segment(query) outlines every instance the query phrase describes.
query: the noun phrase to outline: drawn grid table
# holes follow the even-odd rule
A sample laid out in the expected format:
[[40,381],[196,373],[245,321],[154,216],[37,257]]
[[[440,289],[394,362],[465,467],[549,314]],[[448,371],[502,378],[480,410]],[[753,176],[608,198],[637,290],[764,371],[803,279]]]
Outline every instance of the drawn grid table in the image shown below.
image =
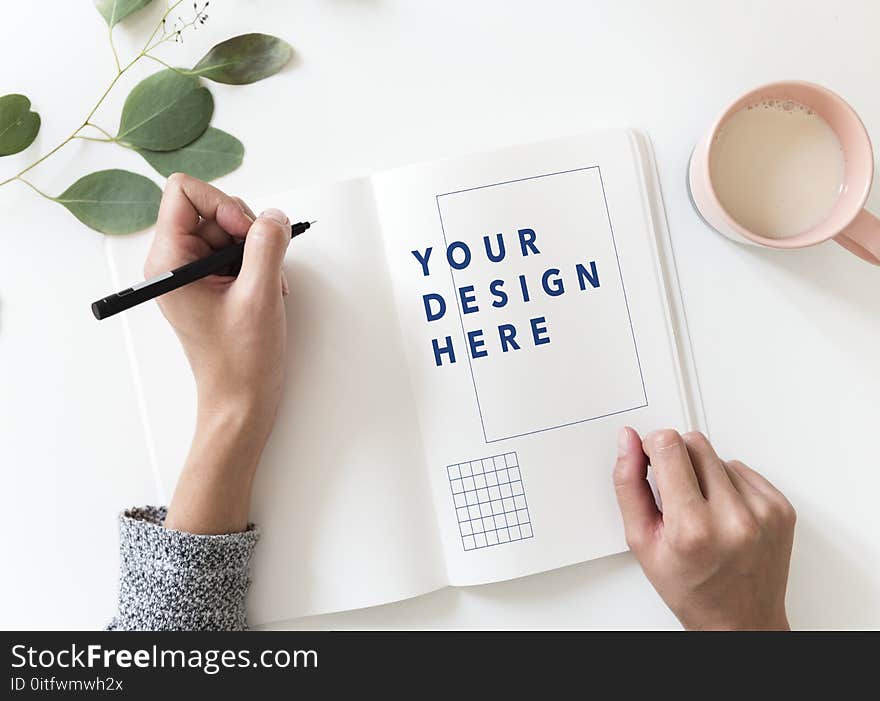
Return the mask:
[[483,548],[533,537],[533,530],[516,453],[506,453],[477,460],[446,466],[464,551]]

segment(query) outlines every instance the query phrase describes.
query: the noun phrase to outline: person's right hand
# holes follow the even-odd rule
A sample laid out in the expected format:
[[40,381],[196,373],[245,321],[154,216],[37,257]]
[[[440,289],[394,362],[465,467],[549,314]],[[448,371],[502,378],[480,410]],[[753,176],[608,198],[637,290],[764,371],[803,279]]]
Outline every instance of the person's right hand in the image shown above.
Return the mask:
[[273,425],[282,390],[285,364],[286,320],[283,298],[288,288],[281,269],[292,231],[287,216],[273,208],[256,217],[240,200],[190,176],[179,174],[169,177],[158,216],[154,241],[144,268],[148,278],[209,255],[213,251],[246,240],[241,270],[237,277],[211,275],[160,297],[158,304],[180,340],[190,364],[197,388],[198,412],[191,450],[177,484],[164,524],[168,528],[194,533],[211,534],[241,531],[246,528],[251,487],[256,468]]
[[268,210],[256,218],[244,202],[190,176],[178,173],[169,178],[163,195],[153,244],[145,264],[144,274],[149,278],[206,256],[215,251],[247,238],[241,271],[237,278],[213,275],[159,297],[158,304],[179,338],[192,368],[198,392],[200,411],[236,408],[268,427],[272,422],[280,397],[283,380],[286,331],[283,297],[288,287],[281,268],[290,238],[291,227],[287,216],[278,210]]
[[[692,432],[682,436],[672,430],[655,431],[641,440],[635,429],[621,428],[614,483],[629,545],[656,590],[686,629],[788,629],[785,597],[796,515],[789,501],[766,479],[739,461],[722,462],[704,435]],[[663,509],[659,511],[646,478],[649,462],[653,470]]]

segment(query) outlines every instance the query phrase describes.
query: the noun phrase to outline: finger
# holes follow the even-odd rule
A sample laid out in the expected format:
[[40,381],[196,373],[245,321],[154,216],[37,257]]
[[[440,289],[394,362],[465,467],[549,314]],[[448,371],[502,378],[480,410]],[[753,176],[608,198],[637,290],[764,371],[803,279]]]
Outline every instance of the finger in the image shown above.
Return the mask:
[[657,507],[647,479],[648,459],[642,449],[641,441],[637,432],[629,427],[622,427],[618,435],[618,455],[613,474],[613,479],[619,507],[623,519],[627,542],[631,549],[637,552],[647,545],[661,520],[661,514]]
[[201,221],[192,232],[169,235],[160,235],[157,230],[145,267],[145,274],[148,278],[186,263],[203,258],[220,249],[234,242],[234,238],[227,233],[216,221],[206,219]]
[[208,242],[199,236],[190,235],[173,237],[161,235],[158,228],[144,265],[144,274],[147,279],[174,269],[182,265],[205,257],[211,253],[213,249]]
[[244,236],[253,221],[241,207],[239,201],[210,185],[185,174],[175,173],[169,178],[161,201],[157,224],[157,234],[162,233],[170,236],[193,233],[199,224],[200,218],[215,221],[228,233],[234,236]]
[[211,245],[198,234],[203,220],[212,221],[229,234],[242,236],[247,232],[252,220],[236,200],[213,187],[190,176],[177,173],[169,178],[161,201],[154,240],[145,265],[145,273],[148,277],[174,268],[211,253]]
[[729,468],[754,490],[769,497],[776,498],[780,497],[784,499],[784,495],[763,476],[740,461],[738,460],[731,460],[726,463]]
[[279,290],[278,283],[284,258],[291,236],[291,228],[289,220],[284,213],[276,209],[270,209],[263,212],[254,222],[247,234],[241,271],[239,275],[239,282],[253,290],[260,290],[277,294]]
[[[243,237],[230,235],[226,230],[222,228],[218,222],[207,219],[203,219],[198,228],[199,235],[206,240],[213,249],[217,250],[233,243],[236,239],[240,240]],[[248,205],[240,198],[236,196],[231,197],[252,221],[257,217]]]
[[736,495],[736,491],[731,482],[722,460],[718,456],[713,447],[704,434],[695,431],[684,434],[682,438],[685,444],[702,492],[706,499],[720,498],[722,499]]
[[678,432],[671,429],[666,429],[650,433],[643,439],[643,450],[647,455],[654,473],[660,498],[664,506],[664,519],[675,516],[680,509],[704,503],[704,499],[685,444]]
[[785,495],[781,492],[763,475],[759,472],[757,472],[744,463],[738,460],[731,460],[726,464],[730,467],[748,483],[754,489],[775,502],[780,502],[788,504],[788,500]]
[[782,492],[759,473],[738,460],[734,460],[726,463],[732,475],[735,474],[753,493],[749,506],[758,519],[762,521],[769,519],[777,518],[784,523],[790,523],[793,527],[796,516],[794,508]]
[[218,250],[234,242],[235,239],[222,228],[217,222],[210,220],[203,220],[199,225],[195,233],[201,238],[204,239],[213,250]]
[[737,491],[743,498],[750,507],[754,505],[753,503],[755,498],[760,498],[760,493],[736,470],[732,466],[732,461],[728,461],[724,463],[725,469],[732,484]]
[[256,219],[256,215],[243,199],[237,196],[232,197],[252,220]]

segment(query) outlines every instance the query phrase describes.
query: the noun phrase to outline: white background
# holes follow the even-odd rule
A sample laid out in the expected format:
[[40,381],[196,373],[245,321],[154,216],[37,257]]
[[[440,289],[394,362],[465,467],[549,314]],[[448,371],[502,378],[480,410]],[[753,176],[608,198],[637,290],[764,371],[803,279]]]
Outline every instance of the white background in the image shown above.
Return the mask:
[[[248,149],[244,166],[218,184],[246,197],[404,164],[609,126],[644,127],[654,142],[711,435],[721,455],[741,458],[766,473],[790,498],[800,513],[788,599],[791,622],[798,627],[880,627],[880,474],[876,440],[880,407],[880,272],[832,244],[790,253],[743,248],[706,230],[688,204],[684,183],[690,148],[725,102],[759,83],[797,77],[823,83],[850,101],[875,137],[880,136],[880,95],[878,89],[880,6],[872,0],[743,2],[509,1],[296,0],[291,2],[213,0],[209,25],[161,55],[173,63],[192,64],[212,44],[233,34],[260,30],[283,35],[297,48],[298,61],[281,75],[250,87],[211,86],[217,102],[214,124],[241,137]],[[100,627],[112,614],[116,584],[116,511],[152,499],[154,492],[119,327],[92,319],[87,304],[110,289],[101,236],[81,226],[66,211],[16,183],[0,188],[0,505],[3,514],[0,625],[6,628]],[[446,590],[397,604],[289,623],[297,627],[506,627],[665,628],[677,626],[628,553],[534,577],[464,590]],[[26,153],[0,161],[0,181],[53,146],[79,123],[113,75],[105,25],[89,1],[6,2],[0,30],[0,93],[25,92],[44,119],[41,135]],[[108,145],[76,142],[31,174],[39,187],[56,194],[90,170],[116,166],[151,173],[139,157]],[[117,32],[120,53],[128,57],[150,31],[161,0]],[[146,64],[124,80],[96,120],[113,131],[124,96],[136,80],[155,69]],[[880,211],[880,188],[870,202]]]

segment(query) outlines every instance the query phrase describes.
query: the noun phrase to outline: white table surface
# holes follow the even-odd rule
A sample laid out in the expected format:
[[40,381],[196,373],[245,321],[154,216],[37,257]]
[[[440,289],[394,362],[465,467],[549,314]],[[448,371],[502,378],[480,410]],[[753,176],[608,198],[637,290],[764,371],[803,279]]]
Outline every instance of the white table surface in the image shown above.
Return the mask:
[[[187,65],[218,40],[250,30],[284,35],[298,50],[298,63],[271,80],[243,88],[211,85],[217,102],[214,124],[240,136],[247,148],[245,165],[218,185],[246,197],[404,164],[609,126],[638,126],[648,131],[654,143],[711,435],[721,455],[741,458],[764,472],[788,495],[800,513],[787,603],[794,626],[880,628],[880,474],[877,444],[880,410],[880,272],[831,243],[787,254],[742,247],[706,230],[689,206],[684,183],[690,148],[724,103],[750,87],[776,79],[799,78],[823,83],[850,100],[876,138],[880,138],[880,91],[878,87],[880,4],[873,0],[700,1],[593,1],[214,0],[208,26],[162,53],[169,61]],[[94,322],[87,304],[111,288],[101,236],[78,224],[66,211],[16,183],[0,188],[0,501],[3,516],[0,627],[89,628],[102,626],[113,612],[117,569],[115,512],[155,497],[119,326]],[[392,605],[289,622],[287,627],[502,628],[673,628],[677,625],[628,553],[532,577],[469,589],[449,589]],[[76,126],[113,75],[104,23],[87,0],[5,3],[0,31],[0,93],[25,92],[43,117],[42,133],[27,153],[0,160],[0,181],[55,144]],[[75,142],[31,174],[35,183],[55,194],[90,170],[122,166],[157,177],[137,156],[110,145]],[[144,41],[163,0],[117,31],[119,51],[126,57]],[[128,88],[155,67],[144,62],[96,116],[111,131]],[[880,188],[876,187],[870,205],[880,211]]]

